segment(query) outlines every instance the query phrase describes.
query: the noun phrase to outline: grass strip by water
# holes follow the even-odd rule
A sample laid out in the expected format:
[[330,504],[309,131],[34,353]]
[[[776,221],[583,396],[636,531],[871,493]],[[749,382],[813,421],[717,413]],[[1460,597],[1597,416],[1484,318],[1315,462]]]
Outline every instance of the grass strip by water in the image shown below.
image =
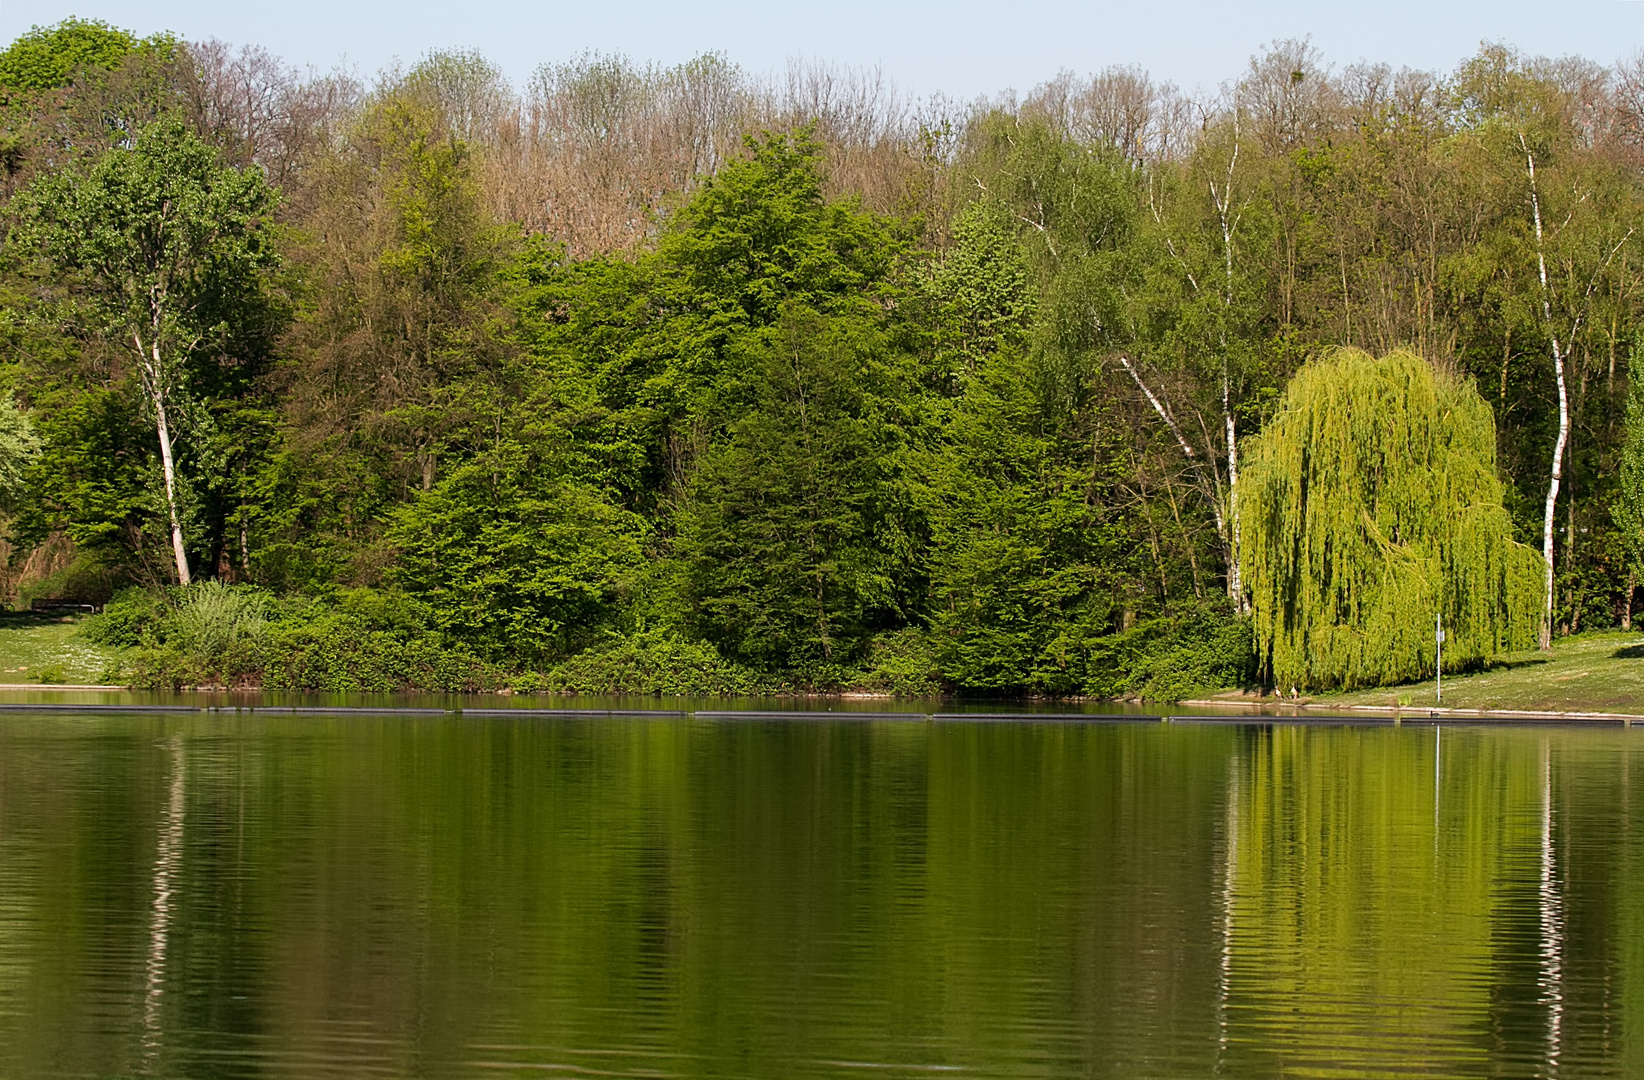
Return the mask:
[[1341,694],[1318,699],[1316,704],[1334,709],[1358,705],[1416,709],[1437,708],[1547,714],[1636,714],[1644,711],[1644,637],[1635,632],[1608,632],[1579,635],[1558,641],[1550,652],[1533,651],[1510,655],[1483,672],[1443,679],[1443,701],[1438,700],[1434,681]]
[[79,616],[0,611],[0,684],[84,685],[100,684],[115,658],[113,651],[84,641],[77,636]]

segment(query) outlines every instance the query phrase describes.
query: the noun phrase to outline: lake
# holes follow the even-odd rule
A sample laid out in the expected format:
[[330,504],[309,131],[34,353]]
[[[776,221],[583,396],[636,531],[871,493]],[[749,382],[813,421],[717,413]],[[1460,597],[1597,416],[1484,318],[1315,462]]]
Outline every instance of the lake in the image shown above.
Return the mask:
[[1626,728],[863,720],[66,713],[0,715],[0,1076],[1257,1077],[1640,1076],[1644,1067],[1644,733]]

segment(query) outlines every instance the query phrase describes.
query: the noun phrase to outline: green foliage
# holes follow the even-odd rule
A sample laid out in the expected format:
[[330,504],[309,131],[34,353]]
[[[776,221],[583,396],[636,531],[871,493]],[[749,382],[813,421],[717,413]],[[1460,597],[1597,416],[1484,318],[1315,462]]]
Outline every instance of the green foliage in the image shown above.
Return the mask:
[[888,694],[895,697],[928,697],[940,695],[946,690],[933,642],[929,634],[920,628],[910,627],[878,635],[874,638],[860,667],[847,681],[850,690]]
[[824,199],[819,165],[822,147],[808,128],[792,135],[772,134],[746,140],[748,156],[728,163],[676,214],[656,253],[664,265],[675,271],[673,283],[699,301],[702,332],[715,334],[736,325],[756,327],[774,324],[787,304],[796,304],[822,311],[862,310],[864,295],[882,284],[906,243],[889,220],[860,211],[848,201]]
[[264,660],[262,649],[269,624],[271,599],[263,590],[208,581],[185,587],[123,590],[110,600],[102,613],[87,620],[80,633],[90,642],[124,648],[121,676],[140,686],[230,685],[254,679]]
[[400,509],[482,448],[493,461],[483,469],[513,476],[549,451],[563,457],[563,447],[537,448],[533,428],[552,436],[558,429],[533,415],[537,405],[553,420],[553,391],[526,405],[536,386],[513,365],[514,314],[503,302],[516,282],[537,267],[538,249],[517,250],[515,230],[495,223],[482,203],[470,148],[442,126],[440,113],[414,75],[411,85],[390,85],[344,130],[337,150],[316,164],[307,190],[315,204],[288,246],[300,317],[283,344],[287,360],[277,443],[249,501],[252,559],[260,575],[286,589],[311,589],[338,582],[377,583],[392,556],[383,535]]
[[24,492],[30,467],[39,456],[41,443],[27,415],[9,395],[0,400],[0,510],[15,512],[20,497]]
[[240,337],[268,329],[263,277],[279,261],[270,230],[277,198],[258,169],[234,170],[179,120],[167,117],[142,129],[130,147],[113,149],[89,165],[77,163],[41,177],[19,197],[20,241],[56,272],[67,275],[95,324],[120,349],[130,348],[133,332],[160,334],[159,349],[188,357],[232,358]]
[[1490,409],[1472,386],[1405,351],[1377,359],[1357,350],[1340,350],[1303,368],[1289,386],[1277,415],[1249,446],[1239,489],[1245,578],[1252,599],[1257,648],[1265,674],[1280,688],[1356,687],[1413,679],[1433,669],[1435,612],[1444,615],[1446,667],[1464,668],[1533,641],[1537,628],[1535,585],[1543,568],[1538,553],[1513,541],[1495,465],[1496,430]]
[[232,651],[259,643],[268,624],[269,598],[259,590],[225,585],[216,581],[207,581],[191,587],[184,592],[168,622],[166,644],[209,661],[218,660]]
[[425,621],[384,621],[346,599],[338,609],[317,611],[305,618],[290,617],[271,626],[266,643],[260,683],[266,689],[348,692],[432,691],[457,693],[496,690],[508,685],[507,673],[457,644],[452,644],[427,628]]
[[641,570],[644,521],[610,503],[596,487],[563,478],[558,469],[484,459],[456,467],[435,488],[400,511],[387,537],[399,552],[391,580],[430,605],[434,626],[489,655],[516,664],[541,664],[565,656],[609,619]]
[[13,42],[0,56],[0,87],[17,90],[44,90],[67,85],[75,70],[88,66],[112,70],[127,55],[139,47],[139,41],[134,35],[98,20],[83,20],[71,17],[49,27],[36,26]]
[[951,379],[973,370],[977,360],[1024,341],[1037,306],[1022,248],[1017,240],[1015,224],[1008,209],[995,199],[979,199],[960,213],[953,226],[953,241],[934,269],[927,289],[939,310],[935,325],[941,373]]
[[676,696],[745,696],[774,692],[780,685],[769,676],[726,660],[710,643],[690,640],[666,629],[654,629],[618,637],[586,650],[550,670],[541,682],[542,689],[591,694],[631,693]]
[[102,612],[85,620],[79,632],[88,640],[94,643],[126,648],[158,644],[164,622],[175,608],[172,598],[165,590],[128,587],[115,594],[104,606]]
[[1252,683],[1256,674],[1251,621],[1209,605],[1138,625],[1134,629],[1092,641],[1084,663],[1083,692],[1092,696],[1107,698],[1131,697],[1146,701],[1178,701]]
[[1620,531],[1630,573],[1644,580],[1644,341],[1635,336],[1629,355],[1625,429],[1618,470],[1619,497],[1611,506],[1612,520]]
[[1117,473],[1114,458],[1093,453],[1093,445],[1109,449],[1120,430],[1101,426],[1102,404],[1083,394],[1069,400],[1058,363],[1042,354],[1006,349],[964,380],[960,397],[951,404],[944,440],[927,465],[926,511],[931,524],[931,626],[945,678],[958,686],[1006,692],[1079,693],[1084,689],[1078,657],[1088,641],[1113,632],[1142,597],[1125,583],[1136,570],[1127,525],[1106,498]]
[[368,590],[346,591],[320,599],[299,596],[277,601],[262,590],[204,582],[186,588],[128,589],[116,596],[82,631],[89,641],[123,648],[119,676],[133,685],[159,687],[246,685],[274,689],[349,692],[420,690],[455,692],[496,689],[506,684],[506,673],[434,631],[427,606],[405,596]]
[[[124,544],[136,557],[147,524],[166,517],[167,501],[174,501],[189,547],[212,564],[223,548],[228,517],[266,436],[266,415],[256,400],[282,315],[268,279],[278,263],[270,217],[278,199],[257,169],[233,170],[177,118],[165,118],[143,128],[129,144],[37,178],[16,200],[19,247],[35,259],[34,271],[54,281],[38,313],[95,342],[96,366],[72,354],[46,376],[39,395],[52,405],[40,470],[47,495],[39,527],[69,531],[79,541]],[[160,482],[157,417],[164,408],[179,457],[175,495]]]
[[761,351],[757,392],[747,411],[704,456],[690,486],[676,541],[686,576],[686,599],[702,632],[739,658],[764,669],[779,669],[803,658],[826,663],[855,659],[872,629],[898,621],[908,606],[915,524],[902,471],[902,452],[910,440],[906,385],[898,385],[897,359],[881,337],[858,325],[795,310]]

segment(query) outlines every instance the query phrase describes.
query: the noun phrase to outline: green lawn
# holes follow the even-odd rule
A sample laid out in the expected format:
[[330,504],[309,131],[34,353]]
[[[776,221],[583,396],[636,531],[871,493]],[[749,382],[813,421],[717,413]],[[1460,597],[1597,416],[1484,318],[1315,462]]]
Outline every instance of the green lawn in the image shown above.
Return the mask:
[[113,651],[84,641],[77,636],[79,618],[72,616],[40,616],[23,613],[0,613],[0,683],[100,684],[114,657]]
[[[1636,632],[1601,632],[1581,635],[1556,642],[1550,655],[1534,651],[1507,656],[1495,668],[1472,675],[1445,677],[1442,706],[1456,708],[1564,712],[1644,713],[1644,634]],[[1430,680],[1422,683],[1317,697],[1314,706],[1342,706],[1356,704],[1430,706],[1436,705],[1434,683]]]

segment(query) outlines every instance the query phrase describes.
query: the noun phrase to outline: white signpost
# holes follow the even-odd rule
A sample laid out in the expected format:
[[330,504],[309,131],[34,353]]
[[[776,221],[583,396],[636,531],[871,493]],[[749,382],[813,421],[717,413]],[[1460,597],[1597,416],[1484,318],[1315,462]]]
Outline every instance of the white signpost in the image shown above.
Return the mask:
[[1442,647],[1445,640],[1445,633],[1442,628],[1442,615],[1436,615],[1435,628],[1436,652],[1436,699],[1438,703],[1442,704]]

